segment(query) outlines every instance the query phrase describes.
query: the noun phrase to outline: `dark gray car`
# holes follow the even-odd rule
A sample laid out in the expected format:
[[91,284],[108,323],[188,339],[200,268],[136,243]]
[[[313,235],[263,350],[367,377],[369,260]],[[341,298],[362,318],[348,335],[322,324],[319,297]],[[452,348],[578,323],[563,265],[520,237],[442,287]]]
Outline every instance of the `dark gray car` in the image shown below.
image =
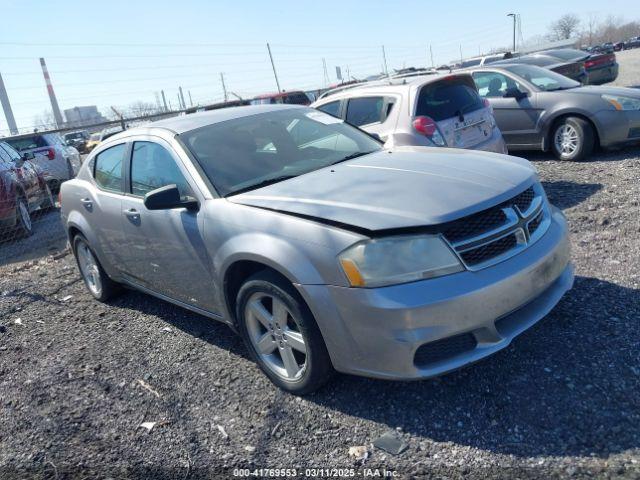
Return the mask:
[[510,150],[552,150],[559,159],[576,161],[586,159],[596,146],[611,148],[640,143],[640,91],[632,88],[595,86],[585,86],[556,73],[540,67],[518,64],[511,64],[470,70],[481,96],[489,100],[493,108],[496,121]]

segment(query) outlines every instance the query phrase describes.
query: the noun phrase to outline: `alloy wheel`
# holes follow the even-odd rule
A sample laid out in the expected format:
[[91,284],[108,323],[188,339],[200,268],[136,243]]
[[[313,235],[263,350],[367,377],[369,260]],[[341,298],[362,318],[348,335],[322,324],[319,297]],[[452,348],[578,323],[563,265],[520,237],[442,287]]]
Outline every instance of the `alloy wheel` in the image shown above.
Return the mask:
[[574,154],[579,147],[579,136],[577,131],[571,124],[564,124],[557,129],[554,141],[556,149],[560,154],[569,156]]
[[245,311],[245,317],[247,328],[252,345],[265,365],[278,376],[289,381],[298,379],[304,374],[307,363],[307,346],[295,317],[282,300],[269,294],[260,292],[252,295],[246,304]]
[[85,242],[79,242],[76,249],[77,257],[82,276],[91,292],[96,296],[100,296],[102,289],[102,285],[99,267],[97,262],[93,254]]

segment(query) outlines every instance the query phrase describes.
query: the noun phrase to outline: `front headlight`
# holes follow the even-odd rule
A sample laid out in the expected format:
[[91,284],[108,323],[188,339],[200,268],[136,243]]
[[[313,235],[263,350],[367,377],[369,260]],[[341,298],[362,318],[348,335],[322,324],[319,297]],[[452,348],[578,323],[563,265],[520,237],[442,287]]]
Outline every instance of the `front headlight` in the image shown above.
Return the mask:
[[640,110],[640,99],[630,97],[611,95],[605,94],[601,96],[603,100],[608,102],[617,110],[621,111],[636,110]]
[[462,271],[464,268],[456,256],[440,237],[435,235],[410,235],[367,240],[358,243],[339,254],[339,262],[351,286],[356,287],[378,287],[420,280]]

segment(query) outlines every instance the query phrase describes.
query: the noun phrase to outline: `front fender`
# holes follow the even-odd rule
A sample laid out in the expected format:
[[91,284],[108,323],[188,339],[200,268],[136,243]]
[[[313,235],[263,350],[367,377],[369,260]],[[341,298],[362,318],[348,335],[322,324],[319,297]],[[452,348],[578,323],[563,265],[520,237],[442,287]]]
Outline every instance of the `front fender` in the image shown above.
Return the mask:
[[599,139],[602,137],[603,126],[598,118],[598,114],[581,108],[570,107],[566,107],[561,109],[552,111],[545,111],[540,117],[539,121],[542,126],[541,130],[543,137],[543,149],[546,150],[550,147],[547,140],[552,126],[558,118],[569,116],[576,116],[585,118],[591,122],[594,126]]
[[217,280],[221,286],[230,266],[239,261],[254,261],[265,265],[279,272],[295,284],[326,284],[318,270],[301,248],[286,238],[274,236],[270,234],[254,232],[235,236],[226,241],[216,252],[213,259],[213,268],[217,275]]

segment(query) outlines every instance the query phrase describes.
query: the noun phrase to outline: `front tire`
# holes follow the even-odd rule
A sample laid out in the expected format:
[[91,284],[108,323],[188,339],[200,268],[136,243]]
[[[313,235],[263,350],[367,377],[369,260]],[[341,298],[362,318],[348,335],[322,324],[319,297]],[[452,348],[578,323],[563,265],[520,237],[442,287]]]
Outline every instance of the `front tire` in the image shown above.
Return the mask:
[[263,371],[275,385],[293,394],[300,395],[311,393],[325,384],[334,372],[323,338],[310,310],[291,284],[275,273],[264,271],[251,276],[238,291],[236,306],[236,316],[240,333],[253,358]]
[[102,267],[96,256],[83,235],[79,234],[73,238],[73,250],[81,275],[86,286],[89,291],[94,298],[101,302],[105,302],[120,292],[120,285],[110,279]]
[[595,145],[595,134],[592,125],[584,119],[576,117],[566,117],[555,124],[551,134],[551,144],[554,154],[559,160],[568,161],[581,161],[588,157],[592,152]]

